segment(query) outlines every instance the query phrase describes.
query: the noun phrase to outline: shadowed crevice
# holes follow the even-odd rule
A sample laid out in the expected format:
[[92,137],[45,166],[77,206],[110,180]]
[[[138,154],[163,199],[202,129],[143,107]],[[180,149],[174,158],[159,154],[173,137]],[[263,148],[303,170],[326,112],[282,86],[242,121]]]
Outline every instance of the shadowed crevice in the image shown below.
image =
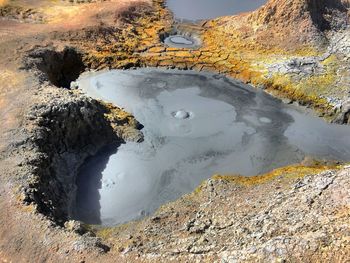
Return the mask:
[[25,64],[27,69],[35,69],[38,71],[39,77],[41,81],[48,81],[52,84],[58,87],[70,88],[70,83],[76,80],[79,76],[86,68],[82,60],[83,55],[75,49],[71,47],[66,47],[61,51],[57,51],[53,49],[48,48],[44,48],[38,49],[30,53],[26,59]]

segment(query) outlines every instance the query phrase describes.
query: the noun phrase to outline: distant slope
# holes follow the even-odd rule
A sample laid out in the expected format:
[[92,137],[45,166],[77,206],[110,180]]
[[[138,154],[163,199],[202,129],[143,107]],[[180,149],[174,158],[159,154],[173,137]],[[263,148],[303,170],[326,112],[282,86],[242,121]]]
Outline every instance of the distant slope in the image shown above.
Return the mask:
[[270,0],[263,7],[252,13],[229,17],[220,18],[215,20],[217,24],[225,27],[225,30],[238,32],[239,38],[251,40],[253,39],[259,43],[265,45],[273,45],[285,48],[291,48],[305,44],[321,45],[326,40],[325,33],[330,30],[337,30],[346,27],[349,23],[349,12],[350,0]]

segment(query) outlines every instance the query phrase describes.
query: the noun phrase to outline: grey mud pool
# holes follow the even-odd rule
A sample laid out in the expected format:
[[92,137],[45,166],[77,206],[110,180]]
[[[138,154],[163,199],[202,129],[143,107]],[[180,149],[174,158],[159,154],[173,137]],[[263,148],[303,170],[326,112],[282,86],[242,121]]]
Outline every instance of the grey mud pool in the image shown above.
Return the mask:
[[268,1],[264,0],[204,0],[167,0],[167,6],[173,13],[176,19],[181,20],[190,21],[194,21],[206,19],[210,19],[222,16],[232,15],[250,11],[254,10],[260,7]]
[[176,199],[192,191],[203,181],[215,174],[239,174],[248,176],[260,174],[282,166],[299,162],[307,156],[317,159],[350,161],[350,127],[330,124],[319,118],[303,112],[299,109],[285,104],[262,91],[220,75],[188,71],[166,70],[149,68],[134,70],[116,70],[83,74],[78,81],[81,89],[88,95],[114,104],[133,114],[143,126],[144,141],[142,143],[128,142],[117,147],[112,146],[86,161],[80,170],[77,180],[78,187],[75,210],[75,218],[91,224],[114,225],[141,218],[152,213],[163,204]]

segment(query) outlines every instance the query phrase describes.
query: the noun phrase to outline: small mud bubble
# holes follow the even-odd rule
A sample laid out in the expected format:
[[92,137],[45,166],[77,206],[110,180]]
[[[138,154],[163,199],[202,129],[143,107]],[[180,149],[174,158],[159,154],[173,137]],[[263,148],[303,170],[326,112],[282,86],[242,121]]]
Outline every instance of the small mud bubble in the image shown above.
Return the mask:
[[191,113],[184,110],[177,110],[179,111],[172,112],[172,116],[175,118],[180,119],[188,119],[190,118],[192,114]]
[[272,122],[271,119],[265,117],[261,117],[260,119],[259,117],[259,121],[262,123],[268,124]]

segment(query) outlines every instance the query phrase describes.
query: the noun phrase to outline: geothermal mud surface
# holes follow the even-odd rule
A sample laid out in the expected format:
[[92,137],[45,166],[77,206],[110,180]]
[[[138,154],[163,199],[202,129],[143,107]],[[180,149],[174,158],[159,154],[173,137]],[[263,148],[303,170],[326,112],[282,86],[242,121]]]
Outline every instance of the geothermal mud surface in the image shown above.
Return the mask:
[[326,124],[323,120],[310,116],[282,103],[263,92],[219,75],[171,70],[148,69],[125,71],[116,70],[96,73],[86,73],[80,77],[79,85],[87,94],[95,98],[114,103],[132,113],[143,126],[144,142],[140,143],[129,142],[118,147],[110,147],[91,159],[81,168],[77,183],[78,191],[75,217],[88,223],[112,225],[139,218],[156,210],[159,206],[195,189],[204,180],[215,174],[231,174],[254,175],[266,172],[272,169],[300,161],[306,156],[322,159],[350,160],[350,127]]
[[189,36],[178,34],[176,35],[172,35],[164,39],[164,44],[170,47],[181,48],[196,48],[200,46],[200,41],[196,38]]
[[236,14],[249,11],[254,10],[266,3],[266,0],[250,0],[246,1],[236,0],[215,0],[217,1],[209,0],[167,0],[167,4],[168,8],[172,11],[177,19],[192,20],[196,20],[209,19],[218,17],[223,16]]

